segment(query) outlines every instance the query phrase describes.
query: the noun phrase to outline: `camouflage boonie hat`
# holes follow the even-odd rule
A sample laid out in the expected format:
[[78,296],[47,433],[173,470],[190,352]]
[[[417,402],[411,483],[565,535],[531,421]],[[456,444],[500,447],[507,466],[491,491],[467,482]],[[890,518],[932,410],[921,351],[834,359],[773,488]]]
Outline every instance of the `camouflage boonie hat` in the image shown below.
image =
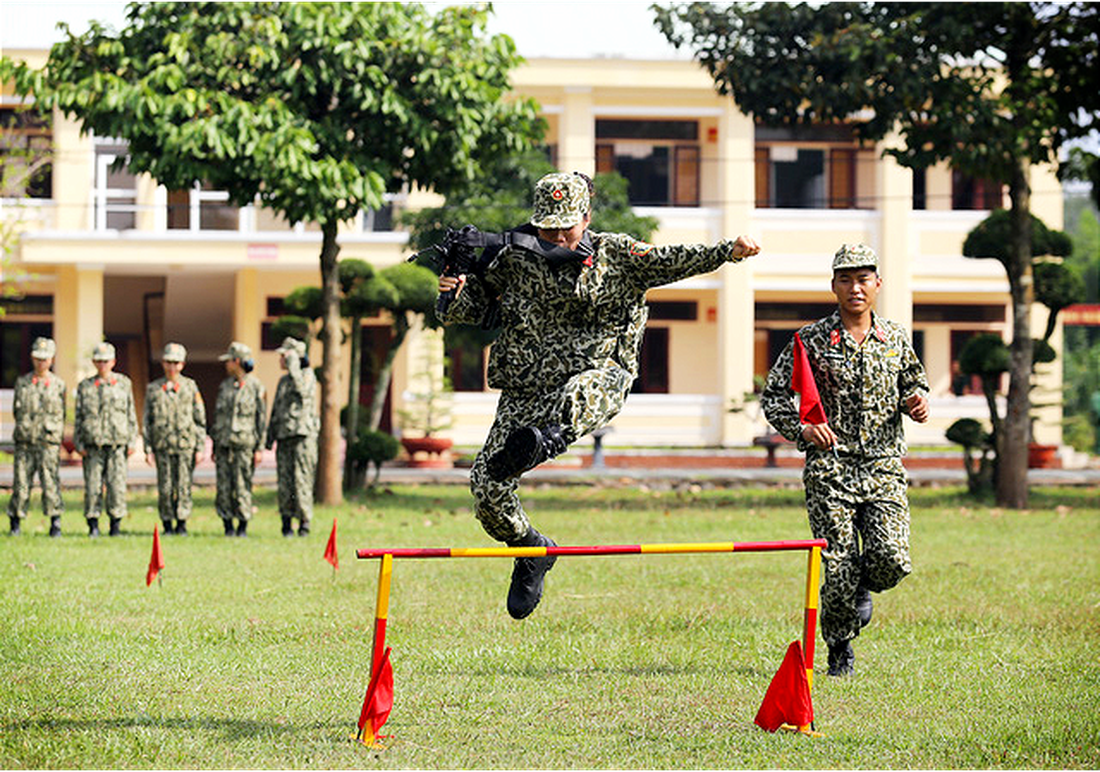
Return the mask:
[[280,354],[292,353],[299,357],[305,356],[306,352],[306,344],[292,337],[287,337],[276,351]]
[[250,347],[243,343],[235,341],[229,345],[226,353],[219,356],[219,361],[226,361],[234,359],[245,360],[252,358],[252,353]]
[[93,350],[92,357],[92,361],[110,361],[116,359],[116,354],[115,347],[111,344],[107,342],[102,342],[97,344]]
[[843,244],[835,254],[832,264],[832,271],[845,269],[868,267],[878,271],[878,257],[872,248],[862,244]]
[[51,338],[37,337],[32,344],[31,357],[37,359],[50,359],[54,357],[56,352],[56,346],[55,341]]
[[186,349],[182,344],[171,342],[165,345],[162,356],[162,361],[175,362],[185,362],[186,358]]
[[548,229],[570,228],[581,222],[590,210],[590,201],[588,185],[584,178],[577,174],[551,173],[541,178],[535,185],[533,213],[530,223],[537,228]]

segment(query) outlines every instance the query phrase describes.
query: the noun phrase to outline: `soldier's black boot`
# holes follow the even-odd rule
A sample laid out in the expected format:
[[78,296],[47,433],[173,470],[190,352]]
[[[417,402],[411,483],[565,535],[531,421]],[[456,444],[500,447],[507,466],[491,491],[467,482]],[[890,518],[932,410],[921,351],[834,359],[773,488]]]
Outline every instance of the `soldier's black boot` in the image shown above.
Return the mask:
[[236,537],[236,532],[233,521],[230,517],[223,519],[224,535],[227,537]]
[[[508,613],[515,619],[522,619],[530,615],[537,606],[542,596],[545,576],[556,562],[556,557],[521,557],[515,559],[507,601]],[[507,542],[510,547],[556,546],[555,542],[540,534],[532,526],[523,538]]]
[[109,536],[116,536],[120,535],[120,528],[121,518],[110,518]]
[[180,535],[188,535],[186,520],[176,520],[175,529],[175,534]]
[[293,531],[292,520],[288,517],[284,517],[282,520],[282,535],[285,537],[289,537],[293,536]]
[[100,536],[100,532],[98,526],[98,518],[90,518],[87,520],[89,531],[89,537],[95,538]]
[[828,668],[827,675],[832,676],[850,676],[854,674],[855,655],[849,640],[834,644],[828,644]]
[[309,535],[310,531],[310,526],[309,522],[300,521],[298,532],[298,537],[305,537]]
[[60,516],[53,516],[50,518],[51,524],[50,522],[49,536],[53,538],[61,537],[61,531]]
[[162,520],[162,529],[161,534],[165,536],[169,535],[173,535],[176,531],[171,520]]
[[236,536],[242,538],[247,536],[247,521],[243,519],[239,519],[237,522],[236,531]]
[[873,602],[871,592],[864,587],[860,586],[857,592],[856,605],[856,609],[860,622],[861,628],[866,626],[871,622],[873,611]]
[[10,520],[10,528],[9,535],[13,536],[17,536],[21,534],[21,518],[13,516],[9,518]]
[[516,477],[565,451],[568,445],[562,434],[561,427],[557,425],[551,425],[540,429],[534,426],[526,426],[512,432],[507,438],[502,449],[488,459],[487,468],[490,478],[498,483]]

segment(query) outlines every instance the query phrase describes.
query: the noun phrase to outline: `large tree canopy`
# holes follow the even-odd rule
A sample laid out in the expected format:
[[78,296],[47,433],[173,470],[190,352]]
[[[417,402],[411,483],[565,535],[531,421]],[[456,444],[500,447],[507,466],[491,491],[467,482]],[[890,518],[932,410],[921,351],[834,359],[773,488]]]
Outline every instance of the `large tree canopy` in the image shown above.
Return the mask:
[[320,258],[323,299],[322,425],[318,491],[323,502],[339,501],[339,396],[336,389],[340,343],[337,226],[365,208],[381,208],[384,193],[416,184],[445,194],[480,174],[483,161],[523,149],[542,135],[533,102],[507,99],[510,72],[520,61],[509,37],[486,35],[486,7],[448,7],[433,15],[416,3],[192,3],[162,2],[129,5],[128,26],[116,35],[97,25],[54,46],[46,65],[40,72],[5,61],[1,75],[14,76],[18,91],[79,120],[83,130],[129,141],[129,169],[150,174],[168,188],[187,188],[201,181],[227,192],[239,206],[259,201],[292,221],[320,223],[323,239]]
[[828,3],[822,4],[742,3],[725,6],[701,3],[654,6],[657,25],[673,44],[689,46],[713,77],[720,93],[731,95],[740,107],[770,126],[847,122],[862,140],[879,140],[896,131],[901,141],[886,151],[905,166],[919,169],[944,159],[960,171],[1009,186],[1012,234],[1006,265],[1013,306],[1012,363],[1005,431],[998,439],[1003,474],[999,475],[997,497],[1000,504],[1022,508],[1027,502],[1028,395],[1033,352],[1029,320],[1034,293],[1031,273],[1029,168],[1035,164],[1056,163],[1062,144],[1100,128],[1100,5],[1085,3]]

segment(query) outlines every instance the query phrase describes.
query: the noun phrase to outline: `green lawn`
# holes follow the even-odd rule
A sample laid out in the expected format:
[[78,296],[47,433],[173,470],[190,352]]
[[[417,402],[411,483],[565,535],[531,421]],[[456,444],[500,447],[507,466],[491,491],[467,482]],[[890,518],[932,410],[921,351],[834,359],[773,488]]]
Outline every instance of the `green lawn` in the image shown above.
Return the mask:
[[[6,589],[0,616],[0,767],[157,768],[544,768],[1100,767],[1100,494],[1090,490],[1036,490],[1031,511],[1015,512],[968,504],[955,490],[920,490],[913,493],[913,576],[876,600],[875,620],[856,643],[857,675],[849,679],[826,678],[820,640],[813,702],[822,739],[762,732],[751,722],[788,643],[800,637],[805,567],[804,553],[593,557],[562,558],[549,576],[546,597],[532,618],[517,624],[503,610],[511,562],[497,559],[395,561],[389,622],[396,693],[387,751],[371,751],[350,741],[368,677],[378,561],[355,561],[352,549],[362,546],[487,546],[464,487],[397,488],[332,509],[319,508],[311,539],[282,539],[271,491],[258,495],[259,513],[246,540],[227,539],[212,512],[212,491],[197,492],[191,537],[165,539],[163,585],[144,586],[156,509],[151,495],[133,495],[123,538],[87,539],[78,498],[69,498],[63,539],[49,540],[42,515],[32,515],[19,539],[0,538],[0,581]],[[596,486],[532,488],[523,492],[537,526],[563,544],[786,539],[808,537],[800,491],[759,489],[648,491]],[[336,575],[321,557],[334,515],[339,518],[341,568]]]

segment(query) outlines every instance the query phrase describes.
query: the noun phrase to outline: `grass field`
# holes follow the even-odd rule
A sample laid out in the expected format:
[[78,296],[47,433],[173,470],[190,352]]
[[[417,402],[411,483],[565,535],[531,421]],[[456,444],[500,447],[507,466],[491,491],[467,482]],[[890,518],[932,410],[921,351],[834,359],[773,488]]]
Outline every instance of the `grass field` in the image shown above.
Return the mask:
[[[32,515],[19,539],[0,538],[0,767],[153,768],[623,768],[1098,768],[1100,764],[1100,495],[1094,490],[1036,490],[1030,512],[1003,511],[970,504],[954,490],[920,490],[913,493],[913,576],[877,599],[874,622],[856,642],[857,676],[847,679],[826,678],[820,641],[813,701],[821,739],[762,732],[751,722],[788,643],[800,637],[805,563],[804,553],[562,558],[549,576],[545,601],[529,620],[514,623],[503,611],[510,561],[489,559],[395,562],[387,641],[393,648],[395,706],[384,732],[394,735],[385,751],[372,751],[349,741],[369,676],[377,561],[355,561],[352,549],[364,546],[484,546],[490,544],[471,515],[466,489],[400,487],[332,509],[318,508],[312,538],[282,539],[271,491],[258,495],[259,513],[246,540],[226,539],[212,511],[212,491],[197,492],[191,536],[165,539],[163,585],[144,586],[155,515],[152,495],[134,494],[122,538],[90,540],[84,534],[79,498],[69,498],[63,539],[49,540],[42,515]],[[800,491],[763,489],[652,491],[596,486],[528,489],[524,497],[538,526],[562,544],[785,539],[808,537]],[[321,556],[334,515],[339,518],[340,571],[335,574]]]

